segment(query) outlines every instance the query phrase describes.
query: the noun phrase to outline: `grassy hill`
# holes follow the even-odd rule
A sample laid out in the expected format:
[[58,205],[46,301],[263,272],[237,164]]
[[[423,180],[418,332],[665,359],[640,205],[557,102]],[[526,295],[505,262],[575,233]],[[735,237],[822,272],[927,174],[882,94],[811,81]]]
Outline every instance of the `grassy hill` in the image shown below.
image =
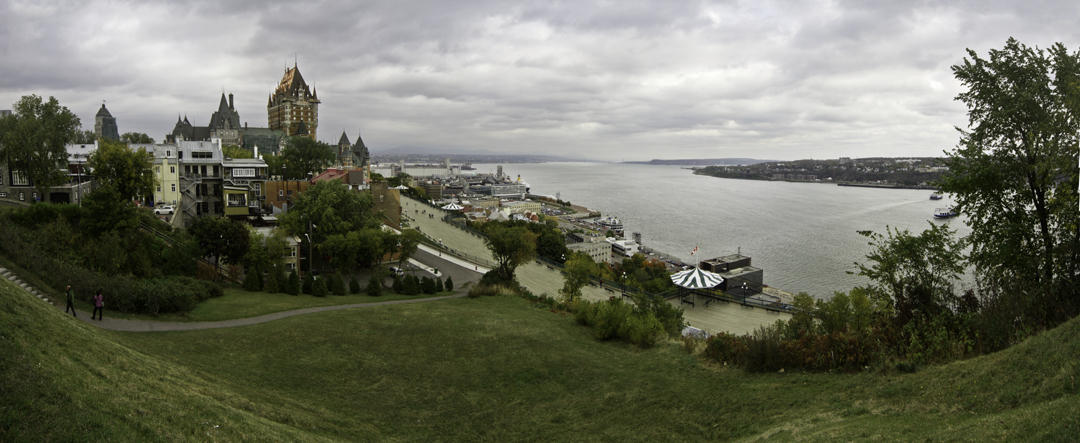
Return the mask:
[[460,299],[301,316],[244,328],[167,333],[113,333],[82,324],[0,281],[0,440],[313,440],[326,439],[645,440],[925,438],[960,439],[1071,439],[1080,433],[1080,321],[1075,320],[1001,353],[903,375],[861,374],[753,374],[706,364],[673,345],[642,351],[622,344],[596,342],[568,317],[541,310],[516,297]]

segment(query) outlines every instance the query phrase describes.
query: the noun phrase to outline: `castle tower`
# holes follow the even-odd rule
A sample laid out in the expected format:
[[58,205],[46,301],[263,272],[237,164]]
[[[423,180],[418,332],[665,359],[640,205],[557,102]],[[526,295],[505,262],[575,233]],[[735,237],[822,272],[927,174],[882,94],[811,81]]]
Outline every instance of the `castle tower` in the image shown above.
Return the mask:
[[106,108],[104,102],[95,116],[95,137],[112,140],[119,140],[119,135],[116,120]]
[[279,84],[269,98],[267,107],[269,128],[273,130],[280,130],[287,136],[304,135],[316,140],[318,121],[318,105],[320,101],[317,96],[317,92],[306,84],[296,64],[291,68],[287,69]]

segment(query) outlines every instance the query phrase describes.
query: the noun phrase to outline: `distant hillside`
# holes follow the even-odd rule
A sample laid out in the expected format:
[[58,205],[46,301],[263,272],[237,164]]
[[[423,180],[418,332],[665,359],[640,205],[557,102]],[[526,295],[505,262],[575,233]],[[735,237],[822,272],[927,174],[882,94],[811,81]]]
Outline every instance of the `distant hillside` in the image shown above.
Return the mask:
[[713,159],[653,159],[649,161],[628,161],[623,163],[636,164],[663,165],[698,166],[729,165],[750,165],[767,162],[771,162],[775,160],[766,160],[747,158],[715,158]]

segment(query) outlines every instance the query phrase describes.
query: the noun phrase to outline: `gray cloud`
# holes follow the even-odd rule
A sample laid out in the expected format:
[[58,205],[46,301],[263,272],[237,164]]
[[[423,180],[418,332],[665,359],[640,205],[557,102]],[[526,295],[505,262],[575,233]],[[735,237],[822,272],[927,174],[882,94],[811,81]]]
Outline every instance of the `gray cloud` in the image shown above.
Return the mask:
[[124,131],[146,132],[160,139],[180,114],[205,125],[222,92],[234,92],[242,121],[264,127],[266,99],[295,55],[305,77],[321,96],[319,137],[334,142],[343,129],[353,138],[358,127],[375,152],[400,147],[452,151],[543,153],[601,159],[747,156],[781,158],[889,155],[936,155],[957,141],[953,126],[965,123],[964,107],[952,100],[960,89],[948,66],[961,62],[967,47],[983,53],[1013,36],[1030,45],[1045,47],[1059,41],[1075,49],[1080,43],[1080,30],[1072,23],[1080,11],[1076,2],[814,2],[609,2],[383,1],[368,2],[208,1],[153,3],[0,1],[0,104],[14,103],[22,94],[55,95],[88,123],[104,99]]

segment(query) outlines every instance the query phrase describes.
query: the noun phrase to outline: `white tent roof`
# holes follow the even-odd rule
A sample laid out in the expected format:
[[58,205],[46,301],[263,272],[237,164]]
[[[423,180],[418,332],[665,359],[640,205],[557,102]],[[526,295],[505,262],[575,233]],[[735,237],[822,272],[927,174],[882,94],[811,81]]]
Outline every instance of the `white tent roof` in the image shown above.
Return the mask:
[[408,189],[410,188],[404,185],[399,185],[391,188],[389,189],[404,190]]
[[690,289],[699,289],[712,288],[722,283],[725,280],[718,274],[702,270],[698,268],[694,268],[672,274],[671,279],[674,284],[678,286]]
[[459,211],[463,209],[463,207],[455,203],[451,203],[441,207],[441,209],[451,211]]

